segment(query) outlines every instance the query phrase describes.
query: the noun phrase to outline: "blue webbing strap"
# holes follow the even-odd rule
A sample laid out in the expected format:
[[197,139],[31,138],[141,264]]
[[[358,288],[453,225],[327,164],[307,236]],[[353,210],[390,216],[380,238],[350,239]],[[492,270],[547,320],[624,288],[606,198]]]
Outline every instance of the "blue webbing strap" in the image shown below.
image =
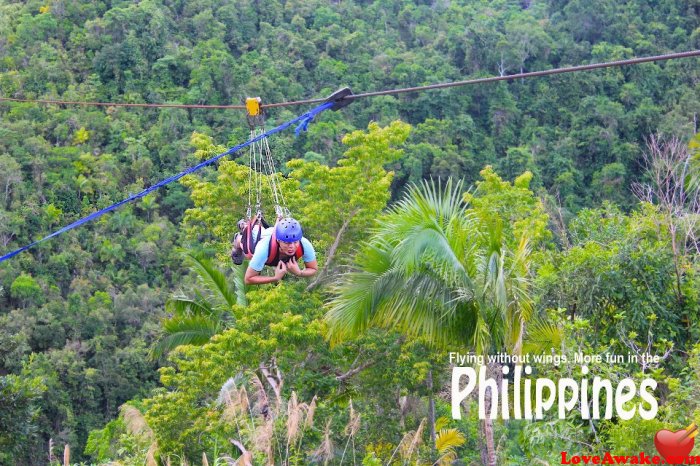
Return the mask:
[[282,124],[246,142],[231,148],[224,152],[157,183],[144,190],[108,207],[93,213],[70,224],[37,241],[4,255],[0,259],[0,263],[32,247],[49,239],[93,220],[127,203],[143,197],[157,189],[181,178],[217,161],[224,156],[232,154],[258,141],[271,135],[284,130],[298,122],[299,124],[294,133],[298,136],[301,131],[305,131],[309,124],[315,116],[327,109],[332,108],[335,102],[326,102],[304,114]]

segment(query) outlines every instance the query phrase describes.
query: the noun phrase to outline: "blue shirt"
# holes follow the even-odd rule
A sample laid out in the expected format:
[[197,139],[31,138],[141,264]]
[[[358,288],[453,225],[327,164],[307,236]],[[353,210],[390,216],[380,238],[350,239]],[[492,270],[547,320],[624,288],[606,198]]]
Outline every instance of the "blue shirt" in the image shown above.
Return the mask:
[[[263,230],[261,238],[256,246],[254,254],[250,261],[249,266],[253,269],[258,272],[262,271],[268,259],[268,252],[271,238],[274,227]],[[310,241],[303,237],[301,240],[301,245],[303,248],[303,253],[302,260],[306,263],[311,262],[316,260],[315,251]]]

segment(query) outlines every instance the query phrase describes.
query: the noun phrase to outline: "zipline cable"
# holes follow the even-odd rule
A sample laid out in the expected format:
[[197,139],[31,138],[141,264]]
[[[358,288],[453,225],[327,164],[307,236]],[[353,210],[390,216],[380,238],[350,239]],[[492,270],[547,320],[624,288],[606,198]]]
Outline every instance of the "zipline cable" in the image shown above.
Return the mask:
[[[108,207],[80,219],[30,244],[6,254],[0,257],[0,263],[51,238],[91,221],[127,203],[143,197],[155,190],[213,163],[223,157],[262,140],[299,122],[294,134],[305,131],[316,115],[330,108],[337,109],[356,99],[368,97],[423,91],[491,82],[575,72],[681,58],[700,56],[700,50],[691,51],[593,64],[534,72],[445,83],[357,94],[348,93],[333,101],[329,99],[317,99],[261,105],[261,108],[271,108],[325,102],[310,111],[284,123],[220,154],[161,181],[144,190]],[[146,104],[66,101],[20,99],[0,97],[0,101],[11,102],[39,103],[65,105],[119,106],[126,107],[208,108],[233,109],[246,109],[246,105],[198,105],[176,104]]]
[[[576,72],[631,65],[657,61],[662,61],[700,56],[700,50],[693,50],[689,51],[621,60],[532,72],[459,81],[429,85],[395,89],[350,95],[346,96],[342,100],[353,100],[361,98],[423,91],[509,80],[521,79]],[[186,104],[127,103],[115,103],[84,101],[49,100],[41,99],[25,99],[0,97],[0,102],[17,102],[56,105],[108,106],[119,107],[153,107],[176,108],[205,109],[227,109],[246,110],[246,105],[220,105]],[[315,104],[325,102],[324,98],[275,103],[261,105],[261,108],[271,108]]]
[[700,56],[700,49],[691,51],[648,57],[635,58],[631,59],[585,65],[532,72],[521,73],[502,76],[474,79],[454,82],[383,91],[371,92],[361,94],[357,94],[345,97],[346,101],[361,98],[403,93],[440,89],[460,86],[526,78],[537,77],[559,74],[593,70],[612,67],[638,64],[657,61]]
[[170,177],[165,179],[138,193],[134,194],[123,200],[80,219],[30,244],[6,254],[0,257],[0,263],[22,252],[47,240],[102,216],[106,213],[111,211],[127,203],[143,197],[157,189],[181,178],[215,162],[224,156],[232,154],[252,144],[254,144],[299,122],[299,124],[295,131],[297,134],[302,130],[320,113],[335,106],[335,102],[326,102],[305,113],[249,140],[243,143],[228,149],[228,150]]

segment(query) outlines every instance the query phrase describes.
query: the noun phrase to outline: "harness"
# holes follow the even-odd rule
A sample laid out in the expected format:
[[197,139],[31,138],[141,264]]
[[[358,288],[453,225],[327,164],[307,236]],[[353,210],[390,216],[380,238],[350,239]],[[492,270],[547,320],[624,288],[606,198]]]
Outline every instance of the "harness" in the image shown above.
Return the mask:
[[242,233],[241,246],[245,255],[246,259],[251,260],[258,242],[261,238],[263,229],[270,227],[264,219],[261,212],[258,212],[252,220],[248,222]]

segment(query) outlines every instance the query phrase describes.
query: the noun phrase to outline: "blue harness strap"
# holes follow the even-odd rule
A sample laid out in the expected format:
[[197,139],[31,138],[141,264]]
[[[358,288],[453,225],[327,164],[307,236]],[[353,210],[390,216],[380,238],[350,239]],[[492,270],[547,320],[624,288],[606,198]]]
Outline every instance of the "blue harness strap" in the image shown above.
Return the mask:
[[326,102],[311,110],[268,131],[239,145],[233,147],[224,152],[157,183],[148,188],[121,201],[91,214],[76,221],[32,243],[4,255],[0,259],[0,263],[13,257],[18,254],[39,244],[45,241],[100,217],[106,213],[112,211],[125,204],[143,197],[157,189],[181,178],[215,162],[224,156],[232,154],[254,143],[286,129],[293,125],[299,123],[295,131],[297,135],[308,127],[309,123],[320,113],[335,106],[335,102]]

